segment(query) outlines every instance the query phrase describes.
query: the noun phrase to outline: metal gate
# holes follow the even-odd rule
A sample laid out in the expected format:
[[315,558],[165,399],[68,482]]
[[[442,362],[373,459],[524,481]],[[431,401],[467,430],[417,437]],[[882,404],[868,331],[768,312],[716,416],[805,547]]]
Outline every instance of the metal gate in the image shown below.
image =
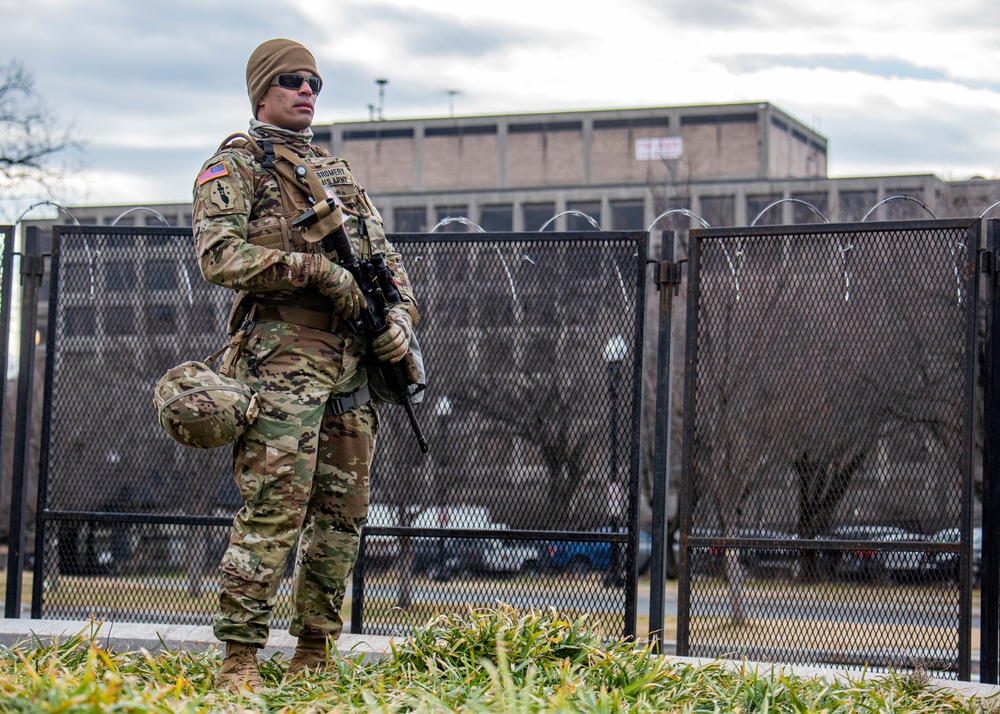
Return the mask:
[[[354,579],[351,630],[388,632],[421,624],[435,614],[496,603],[596,613],[591,620],[610,635],[635,634],[639,431],[646,233],[637,233],[402,235],[389,237],[405,257],[424,317],[418,328],[430,383],[417,413],[432,449],[421,455],[401,408],[384,407],[373,478],[372,509]],[[217,569],[239,498],[231,479],[228,449],[197,451],[178,446],[158,428],[152,404],[152,385],[169,367],[190,359],[202,359],[219,347],[232,293],[204,282],[194,259],[189,228],[62,227],[54,230],[32,616],[208,624],[217,607]],[[288,626],[288,584],[280,589],[271,626]]]
[[924,670],[934,675],[969,679],[973,550],[973,452],[979,220],[960,220],[696,230],[691,231],[679,604],[678,654],[794,663]]
[[[520,608],[554,607],[568,615],[588,613],[590,625],[612,636],[635,635],[640,415],[646,234],[589,232],[576,234],[503,234],[406,236],[407,264],[420,266],[420,277],[414,281],[423,316],[419,329],[430,378],[421,418],[432,446],[429,457],[401,468],[392,458],[378,458],[372,481],[372,510],[354,580],[352,631],[384,633],[407,629],[451,608],[490,607],[499,601]],[[413,453],[412,439],[403,426],[393,430],[390,454]]]

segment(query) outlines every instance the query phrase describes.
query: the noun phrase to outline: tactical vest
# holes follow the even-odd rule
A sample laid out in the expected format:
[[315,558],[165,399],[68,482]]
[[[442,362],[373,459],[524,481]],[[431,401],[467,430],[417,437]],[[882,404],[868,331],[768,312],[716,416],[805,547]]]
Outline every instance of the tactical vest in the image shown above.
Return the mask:
[[[370,257],[384,241],[383,221],[364,189],[354,179],[348,162],[316,147],[305,158],[282,145],[263,140],[257,141],[244,134],[234,134],[222,142],[220,149],[233,148],[247,150],[275,180],[280,195],[274,205],[255,200],[249,222],[247,240],[254,245],[291,252],[318,252],[335,261],[337,256],[325,253],[320,242],[330,225],[322,220],[306,232],[292,226],[293,220],[334,194],[344,206],[344,225],[357,255],[363,259]],[[344,327],[334,314],[330,300],[313,295],[283,300],[266,299],[240,292],[234,302],[228,322],[228,332],[233,335],[255,304],[254,320],[279,320],[312,328],[335,332]],[[359,229],[362,220],[365,226],[365,236]]]

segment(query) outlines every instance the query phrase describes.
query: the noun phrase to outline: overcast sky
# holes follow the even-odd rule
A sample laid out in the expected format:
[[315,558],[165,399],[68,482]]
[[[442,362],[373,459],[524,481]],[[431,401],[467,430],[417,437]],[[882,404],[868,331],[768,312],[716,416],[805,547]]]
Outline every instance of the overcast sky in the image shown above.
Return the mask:
[[[20,202],[48,197],[66,204],[149,204],[190,200],[193,177],[224,136],[247,128],[250,110],[245,87],[245,61],[257,43],[273,37],[291,37],[313,49],[326,83],[318,104],[316,122],[368,119],[369,105],[379,103],[375,78],[386,77],[384,112],[386,119],[448,116],[452,100],[456,115],[768,101],[829,138],[829,176],[934,173],[943,178],[1000,177],[1000,5],[996,0],[841,0],[819,3],[785,0],[507,0],[338,1],[321,0],[244,0],[240,2],[128,0],[0,0],[0,65],[17,59],[34,74],[37,92],[86,145],[75,158],[74,179],[51,196],[22,196]],[[0,196],[0,207],[10,220],[11,200]]]

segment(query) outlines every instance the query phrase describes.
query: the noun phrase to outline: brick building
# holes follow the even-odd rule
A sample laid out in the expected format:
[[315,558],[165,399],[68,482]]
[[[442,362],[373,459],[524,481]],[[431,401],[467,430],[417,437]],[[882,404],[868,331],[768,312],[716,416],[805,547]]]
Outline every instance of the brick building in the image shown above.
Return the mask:
[[[376,202],[390,232],[423,232],[447,217],[462,217],[489,231],[586,230],[594,226],[577,213],[589,215],[603,230],[647,229],[666,209],[686,209],[713,226],[818,222],[824,217],[831,222],[860,221],[875,205],[892,196],[905,196],[912,200],[890,202],[870,217],[876,220],[978,215],[1000,198],[1000,180],[944,181],[930,174],[916,175],[827,178],[827,139],[768,102],[589,111],[350,122],[314,126],[316,143],[347,159]],[[188,203],[153,205],[143,210],[133,206],[74,207],[69,209],[81,223],[132,225],[183,224],[190,221]],[[467,230],[461,223],[451,223],[446,230]],[[28,221],[42,226],[56,221]],[[792,199],[770,208],[778,199]]]

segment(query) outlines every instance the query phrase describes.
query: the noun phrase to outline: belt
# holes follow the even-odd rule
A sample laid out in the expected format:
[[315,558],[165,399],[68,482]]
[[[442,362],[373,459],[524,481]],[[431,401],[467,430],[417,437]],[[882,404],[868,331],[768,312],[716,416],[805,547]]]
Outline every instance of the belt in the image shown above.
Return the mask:
[[327,402],[326,413],[335,416],[343,414],[357,407],[368,403],[371,399],[369,388],[367,383],[351,394],[337,398],[332,398]]
[[255,320],[260,322],[273,321],[282,321],[300,326],[328,332],[338,332],[344,328],[344,321],[330,309],[320,308],[315,309],[293,304],[270,304],[258,301]]

